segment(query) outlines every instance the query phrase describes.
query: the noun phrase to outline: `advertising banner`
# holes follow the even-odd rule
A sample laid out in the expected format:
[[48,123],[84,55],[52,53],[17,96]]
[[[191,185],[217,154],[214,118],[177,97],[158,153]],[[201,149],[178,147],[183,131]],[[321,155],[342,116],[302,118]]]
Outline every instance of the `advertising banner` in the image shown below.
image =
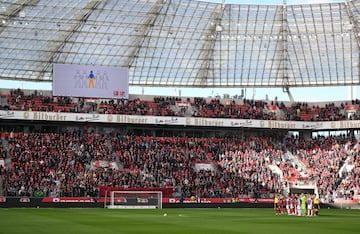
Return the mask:
[[162,125],[175,126],[218,127],[241,128],[279,129],[298,130],[296,129],[309,130],[328,130],[351,129],[360,129],[360,120],[329,121],[319,122],[295,121],[260,120],[238,119],[214,118],[185,117],[163,116],[124,115],[116,114],[98,114],[78,113],[56,112],[26,111],[10,111],[0,110],[0,119],[15,120],[46,121],[79,122],[117,123],[120,124],[142,124],[162,126]]
[[57,198],[49,197],[46,197],[42,198],[41,202],[50,203],[94,203],[95,201],[95,199],[94,198],[84,197],[61,197]]
[[181,199],[179,198],[163,198],[162,201],[164,203],[211,203],[221,204],[224,203],[273,203],[273,199],[263,199],[243,198],[239,198],[235,199],[231,198],[200,198],[200,200],[189,198],[184,198],[181,202]]
[[89,97],[96,98],[113,98],[118,99],[123,98],[128,99],[129,91],[129,69],[125,67],[114,67],[92,66],[85,65],[63,64],[53,64],[53,95],[56,96]]

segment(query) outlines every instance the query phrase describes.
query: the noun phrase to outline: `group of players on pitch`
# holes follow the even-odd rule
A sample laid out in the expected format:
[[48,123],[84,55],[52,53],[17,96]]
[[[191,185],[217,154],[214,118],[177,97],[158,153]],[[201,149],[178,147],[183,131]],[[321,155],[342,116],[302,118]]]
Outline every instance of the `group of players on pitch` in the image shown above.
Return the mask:
[[274,209],[276,215],[283,215],[306,216],[317,216],[320,208],[320,201],[318,197],[314,194],[307,194],[301,193],[303,194],[290,194],[286,196],[279,195],[279,194],[275,195],[274,200]]

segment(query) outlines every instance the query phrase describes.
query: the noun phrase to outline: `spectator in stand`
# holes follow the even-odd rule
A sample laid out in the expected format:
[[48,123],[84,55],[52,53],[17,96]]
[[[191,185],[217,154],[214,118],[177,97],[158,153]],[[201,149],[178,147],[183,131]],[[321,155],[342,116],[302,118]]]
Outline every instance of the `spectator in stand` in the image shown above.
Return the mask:
[[[257,100],[241,99],[241,101],[215,98],[209,100],[201,97],[196,97],[192,99],[187,97],[187,101],[191,104],[192,117],[221,118],[231,118],[252,119],[275,120],[280,115],[282,120],[311,121],[336,121],[348,119],[360,119],[356,113],[347,117],[345,111],[345,103],[336,104],[332,102],[326,104],[310,106],[308,103],[296,103],[286,106],[284,102],[272,101],[271,104],[277,106],[279,111],[277,115],[265,111],[265,106],[268,105],[267,101]],[[138,98],[132,99],[106,100],[100,100],[99,103],[95,102],[94,105],[86,105],[84,98],[78,98],[78,102],[69,97],[53,97],[44,95],[40,92],[35,91],[29,95],[25,95],[24,90],[18,89],[16,90],[11,90],[8,100],[8,104],[2,107],[3,109],[7,108],[12,110],[35,111],[73,112],[90,113],[97,112],[101,114],[153,115],[158,116],[184,116],[184,111],[176,111],[176,102],[181,101],[180,97],[154,97],[152,101],[142,100]],[[357,100],[351,103],[358,102]]]

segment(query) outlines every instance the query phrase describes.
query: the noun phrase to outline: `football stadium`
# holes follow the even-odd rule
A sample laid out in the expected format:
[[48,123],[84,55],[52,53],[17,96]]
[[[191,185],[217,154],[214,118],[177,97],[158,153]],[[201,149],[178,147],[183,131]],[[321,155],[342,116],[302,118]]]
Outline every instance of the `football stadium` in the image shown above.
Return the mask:
[[[356,90],[360,84],[360,0],[279,1],[183,0],[0,0],[0,233],[281,233],[359,233],[360,207],[360,102]],[[317,100],[317,94],[294,96],[294,90],[344,87],[347,91],[327,93],[330,101]],[[267,91],[263,98],[255,98],[255,89]],[[217,89],[224,93],[208,95],[204,93]],[[16,88],[7,86],[10,82],[19,84]],[[185,96],[183,90],[194,90]],[[145,90],[155,91],[149,95]]]

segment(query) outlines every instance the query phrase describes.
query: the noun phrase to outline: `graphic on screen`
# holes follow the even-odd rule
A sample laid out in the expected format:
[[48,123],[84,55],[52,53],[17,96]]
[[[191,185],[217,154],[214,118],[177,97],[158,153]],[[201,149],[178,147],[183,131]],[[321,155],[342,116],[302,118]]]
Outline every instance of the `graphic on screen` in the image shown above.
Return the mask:
[[53,96],[93,97],[96,98],[128,98],[129,68],[117,67],[90,66],[84,65],[60,64],[53,64]]

